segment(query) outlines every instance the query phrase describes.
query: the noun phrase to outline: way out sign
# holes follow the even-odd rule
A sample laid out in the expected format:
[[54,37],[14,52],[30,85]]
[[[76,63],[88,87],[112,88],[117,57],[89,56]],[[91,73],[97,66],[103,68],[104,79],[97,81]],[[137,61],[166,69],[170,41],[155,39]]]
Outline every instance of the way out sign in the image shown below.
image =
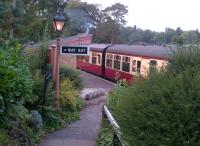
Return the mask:
[[89,47],[83,46],[62,46],[60,52],[62,54],[77,55],[89,55]]

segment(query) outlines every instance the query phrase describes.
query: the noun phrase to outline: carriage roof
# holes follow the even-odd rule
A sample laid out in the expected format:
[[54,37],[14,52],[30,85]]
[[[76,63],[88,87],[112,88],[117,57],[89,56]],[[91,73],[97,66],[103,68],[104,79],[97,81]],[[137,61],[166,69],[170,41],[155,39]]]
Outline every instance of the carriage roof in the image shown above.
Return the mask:
[[109,53],[125,55],[132,56],[140,56],[156,58],[168,59],[174,48],[174,47],[165,46],[151,45],[135,45],[119,44],[111,45],[111,46],[108,44],[91,44],[89,47],[91,48],[91,52],[92,51],[102,52],[104,48],[108,47],[107,51],[105,52]]

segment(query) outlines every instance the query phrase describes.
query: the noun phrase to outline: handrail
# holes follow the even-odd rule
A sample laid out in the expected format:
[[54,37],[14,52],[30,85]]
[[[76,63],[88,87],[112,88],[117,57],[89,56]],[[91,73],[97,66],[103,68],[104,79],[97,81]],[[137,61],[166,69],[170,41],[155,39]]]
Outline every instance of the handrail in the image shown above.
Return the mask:
[[114,118],[108,109],[107,106],[104,106],[104,111],[106,115],[107,116],[109,121],[111,125],[118,129],[120,129],[120,128],[117,122],[116,122]]
[[118,124],[108,109],[106,105],[105,106],[104,104],[103,111],[112,127],[114,130],[114,138],[117,138],[121,146],[129,146],[129,144],[121,138],[122,133],[120,132],[120,128]]

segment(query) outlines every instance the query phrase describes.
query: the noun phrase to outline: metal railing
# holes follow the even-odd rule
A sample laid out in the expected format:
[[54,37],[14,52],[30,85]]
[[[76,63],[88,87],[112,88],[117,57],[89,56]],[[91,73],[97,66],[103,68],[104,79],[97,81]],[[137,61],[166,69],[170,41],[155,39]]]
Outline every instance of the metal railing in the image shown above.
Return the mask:
[[104,105],[103,110],[103,115],[106,117],[113,129],[113,146],[129,146],[129,144],[125,141],[123,140],[121,136],[123,134],[120,132],[120,128],[118,124],[114,118],[111,113],[108,109],[107,106]]

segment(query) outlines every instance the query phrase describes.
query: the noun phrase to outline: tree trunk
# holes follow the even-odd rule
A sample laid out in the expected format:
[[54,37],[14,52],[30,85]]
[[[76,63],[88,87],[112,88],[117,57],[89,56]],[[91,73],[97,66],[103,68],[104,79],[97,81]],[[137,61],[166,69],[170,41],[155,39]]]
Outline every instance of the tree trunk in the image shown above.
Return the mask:
[[16,7],[16,0],[13,0],[12,3],[12,7],[15,11]]
[[[9,38],[12,39],[13,39],[14,33],[13,24],[14,26],[15,21],[14,19],[11,26]],[[14,12],[16,9],[16,0],[13,0],[12,3],[12,12]],[[15,15],[13,13],[13,15],[15,20]]]

